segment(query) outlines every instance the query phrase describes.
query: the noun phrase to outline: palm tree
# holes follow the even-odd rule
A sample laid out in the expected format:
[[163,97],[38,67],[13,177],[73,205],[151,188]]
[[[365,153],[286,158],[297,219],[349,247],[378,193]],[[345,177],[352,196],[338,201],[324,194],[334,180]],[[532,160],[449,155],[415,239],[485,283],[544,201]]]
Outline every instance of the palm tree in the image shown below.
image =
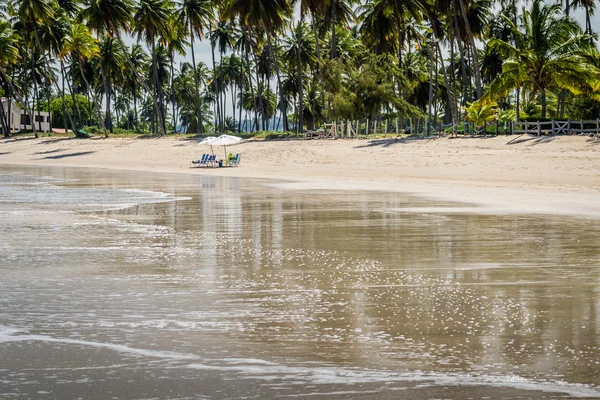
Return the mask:
[[468,103],[468,105],[465,109],[465,116],[466,120],[472,122],[475,128],[481,127],[486,123],[496,118],[498,111],[498,107],[495,102],[485,103],[481,101],[477,101],[473,103]]
[[[233,28],[230,21],[219,21],[210,32],[210,37],[211,49],[213,56],[213,71],[215,88],[214,88],[217,100],[216,102],[217,118],[220,133],[224,130],[225,105],[221,98],[223,97],[226,88],[221,86],[223,79],[223,67],[228,61],[223,62],[224,54],[233,47]],[[220,59],[218,73],[216,70],[216,65],[214,59],[214,49],[218,47]]]
[[360,28],[361,39],[370,50],[376,54],[398,54],[399,50],[399,33],[393,8],[389,1],[383,0],[375,0],[362,5],[359,9],[360,14],[359,18],[362,22]]
[[595,4],[594,0],[571,0],[571,7],[576,9],[581,7],[585,9],[585,21],[586,25],[585,32],[588,36],[593,34],[591,20],[590,16],[594,14]]
[[[321,16],[325,7],[324,0],[301,0],[300,9],[301,16],[303,16],[310,12],[314,39],[317,57],[317,74],[319,77],[319,81],[321,88],[321,106],[322,110],[325,110],[325,97],[323,80],[321,52],[319,37],[315,16],[317,15]],[[313,109],[317,108],[313,103]],[[314,123],[314,118],[312,120]]]
[[349,22],[356,22],[356,17],[353,10],[353,7],[356,2],[355,0],[325,0],[325,5],[328,12],[325,16],[331,27],[331,49],[330,58],[333,59],[338,56],[337,49],[337,31],[338,27],[345,28],[349,27]]
[[127,65],[129,69],[126,74],[126,88],[130,91],[133,102],[134,112],[134,123],[135,129],[139,131],[138,103],[139,96],[140,94],[137,77],[134,71],[141,71],[147,69],[150,64],[149,57],[139,44],[133,44],[131,47],[129,52],[125,55],[128,59]]
[[[8,21],[0,21],[0,76],[5,84],[10,89],[11,96],[16,96],[21,103],[25,104],[14,86],[5,69],[6,67],[16,63],[19,59],[18,42],[18,38]],[[0,119],[2,120],[4,137],[8,137],[10,134],[10,109],[9,112],[9,117],[6,121],[6,126],[5,123],[4,115],[0,115]]]
[[[184,26],[189,26],[193,71],[196,71],[196,63],[194,47],[194,41],[195,37],[202,38],[204,33],[208,28],[214,17],[212,0],[183,0],[180,7],[177,12],[179,19]],[[196,112],[200,119],[198,125],[198,133],[204,133],[201,109],[201,101],[199,89],[199,81],[198,76],[194,75],[194,82],[196,98]]]
[[280,108],[283,119],[283,129],[288,131],[287,112],[287,105],[283,91],[280,71],[271,37],[284,26],[286,19],[290,17],[293,10],[292,3],[288,0],[230,0],[226,3],[223,13],[224,17],[230,19],[238,18],[241,26],[246,27],[254,27],[262,30],[266,35],[269,53],[276,71],[280,100]]
[[[69,26],[69,30],[63,39],[62,50],[59,55],[62,64],[65,57],[69,55],[73,57],[77,62],[82,78],[84,80],[89,99],[93,99],[91,86],[86,76],[85,66],[85,61],[93,58],[99,56],[100,50],[97,40],[93,37],[86,26],[78,23],[74,23]],[[98,123],[100,127],[104,130],[104,125],[100,109],[100,107],[96,106]]]
[[[295,65],[296,69],[295,74],[298,80],[297,84],[298,92],[298,127],[299,131],[304,131],[304,90],[303,73],[305,68],[314,66],[316,61],[314,39],[310,33],[308,26],[299,21],[292,31],[290,36],[286,39],[284,44],[285,50],[283,56],[290,66]],[[295,68],[289,68],[292,70]]]
[[522,87],[530,92],[533,98],[539,93],[542,105],[541,117],[546,119],[547,109],[547,91],[554,89],[565,89],[575,94],[580,94],[590,90],[590,83],[598,77],[598,70],[589,63],[589,56],[594,50],[587,36],[582,33],[581,29],[573,19],[561,14],[561,5],[547,5],[541,0],[534,0],[530,10],[523,10],[522,21],[522,31],[513,25],[514,32],[517,37],[517,44],[514,45],[500,39],[493,39],[490,45],[508,58],[503,65],[502,72],[492,83],[485,99],[496,99],[505,97],[510,91]]
[[[34,84],[34,103],[37,101],[39,111],[39,94],[37,86],[37,81],[34,76],[35,72],[33,72],[35,55],[37,49],[40,53],[43,51],[38,34],[39,21],[43,21],[54,17],[54,12],[53,6],[49,1],[41,0],[22,0],[17,3],[16,0],[12,3],[12,8],[17,10],[17,14],[18,20],[26,33],[26,39],[28,43],[30,51],[31,69],[31,77]],[[38,134],[32,117],[31,124],[35,137],[38,138]],[[30,113],[31,118],[33,115],[33,106]]]
[[231,56],[225,57],[221,63],[222,70],[221,73],[223,79],[230,85],[231,95],[231,102],[233,114],[233,120],[235,123],[236,111],[236,105],[237,93],[241,90],[243,83],[243,64],[242,59],[233,54]]
[[170,25],[178,28],[173,30],[167,44],[167,55],[169,60],[170,66],[169,100],[172,102],[172,120],[174,133],[178,132],[177,131],[176,106],[173,89],[173,82],[175,77],[174,64],[176,52],[184,57],[186,54],[186,48],[188,44],[186,40],[186,29],[185,25],[177,25],[176,15],[173,13]]
[[166,42],[165,38],[169,38],[171,34],[169,23],[174,4],[169,0],[140,0],[137,11],[134,17],[135,23],[135,29],[139,39],[144,39],[151,50],[152,64],[152,82],[160,100],[160,108],[158,105],[156,96],[152,96],[154,104],[155,111],[158,111],[158,120],[161,132],[161,135],[166,135],[165,112],[164,107],[164,95],[162,85],[159,85],[159,79],[157,67],[156,50],[156,41],[163,38],[162,43]]
[[[121,31],[129,32],[132,27],[132,17],[133,3],[129,0],[86,0],[80,14],[80,19],[85,22],[88,27],[91,31],[96,33],[101,40],[112,37],[116,38],[121,46],[124,54],[125,52],[124,47],[120,35]],[[101,66],[101,72],[107,89],[111,87],[111,83],[112,75],[106,71]],[[107,119],[111,128],[110,105],[107,105]],[[104,128],[105,137],[109,136]]]
[[[98,67],[102,80],[103,92],[106,100],[105,115],[105,122],[104,127],[112,133],[114,128],[112,121],[111,103],[114,92],[115,81],[124,80],[125,60],[123,53],[113,37],[106,36],[99,44],[100,51]],[[105,137],[107,137],[106,129],[105,131]]]

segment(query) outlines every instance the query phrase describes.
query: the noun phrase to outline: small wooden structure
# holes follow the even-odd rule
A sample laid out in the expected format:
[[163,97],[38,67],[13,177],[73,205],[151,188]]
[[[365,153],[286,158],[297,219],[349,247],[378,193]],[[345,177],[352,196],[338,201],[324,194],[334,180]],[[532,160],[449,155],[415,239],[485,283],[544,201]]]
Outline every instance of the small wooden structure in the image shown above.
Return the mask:
[[539,136],[542,134],[560,134],[573,135],[575,134],[593,136],[600,136],[600,119],[595,120],[565,121],[559,121],[555,120],[538,122],[540,121],[528,122],[530,121],[515,122],[511,122],[511,133],[516,134],[531,134]]

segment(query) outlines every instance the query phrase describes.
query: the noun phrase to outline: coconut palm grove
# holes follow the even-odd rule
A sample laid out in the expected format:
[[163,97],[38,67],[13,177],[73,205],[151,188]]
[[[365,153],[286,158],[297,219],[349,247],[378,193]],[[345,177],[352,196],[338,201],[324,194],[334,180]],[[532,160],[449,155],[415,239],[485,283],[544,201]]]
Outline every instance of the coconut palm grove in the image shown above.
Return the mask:
[[[595,8],[594,1],[570,0],[560,3],[538,0],[523,2],[478,0],[103,0],[0,0],[0,90],[3,100],[0,119],[4,136],[10,136],[10,116],[5,105],[17,104],[31,117],[43,111],[51,111],[52,126],[75,132],[80,129],[106,135],[126,131],[156,135],[178,133],[205,134],[278,130],[289,132],[316,130],[333,121],[358,121],[369,131],[379,121],[410,134],[464,128],[466,122],[478,127],[489,122],[560,119],[596,119],[600,114],[600,60],[590,16]],[[210,59],[200,60],[199,47],[210,49]],[[586,15],[582,25],[572,15]]]

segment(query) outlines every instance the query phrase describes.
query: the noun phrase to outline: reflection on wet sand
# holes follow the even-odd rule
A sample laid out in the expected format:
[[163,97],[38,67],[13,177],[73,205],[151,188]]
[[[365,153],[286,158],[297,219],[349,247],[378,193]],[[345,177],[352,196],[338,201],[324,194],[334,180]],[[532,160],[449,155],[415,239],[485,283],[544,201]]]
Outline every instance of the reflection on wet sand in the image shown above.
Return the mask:
[[[141,204],[121,210],[109,210],[65,217],[60,242],[55,235],[61,225],[51,219],[29,227],[36,231],[35,255],[17,241],[31,234],[15,222],[11,244],[4,249],[14,254],[5,268],[6,282],[1,285],[0,325],[26,327],[26,331],[9,337],[40,334],[48,343],[60,337],[63,345],[78,345],[78,340],[140,347],[152,351],[192,355],[193,364],[167,358],[174,368],[228,370],[238,357],[252,378],[276,373],[262,366],[250,374],[247,359],[275,364],[280,378],[281,368],[303,363],[398,374],[415,378],[424,374],[440,386],[459,381],[516,387],[515,381],[583,384],[600,386],[599,310],[600,292],[600,226],[593,220],[546,216],[482,215],[459,212],[440,213],[439,207],[461,207],[392,193],[316,191],[305,192],[268,187],[259,182],[230,178],[158,175],[42,168],[26,172],[79,180],[60,183],[67,188],[138,189],[164,192],[186,200]],[[300,381],[306,372],[287,372]],[[390,375],[378,376],[383,381],[395,381]],[[52,266],[53,275],[43,269]]]

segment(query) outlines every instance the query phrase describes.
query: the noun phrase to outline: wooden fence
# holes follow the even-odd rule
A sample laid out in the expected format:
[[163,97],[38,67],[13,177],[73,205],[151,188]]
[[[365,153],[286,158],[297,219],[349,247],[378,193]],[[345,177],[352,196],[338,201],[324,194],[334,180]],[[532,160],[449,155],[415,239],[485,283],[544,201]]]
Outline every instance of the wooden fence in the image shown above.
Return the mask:
[[600,135],[600,119],[583,121],[559,121],[529,122],[511,122],[511,132],[514,134],[531,134],[539,136],[543,134],[564,134],[568,135],[579,134],[591,134]]
[[[558,120],[546,121],[526,121],[503,123],[497,121],[475,128],[467,122],[458,126],[447,125],[430,126],[430,134],[450,134],[454,135],[458,133],[470,135],[505,134],[529,134],[539,136],[547,134],[556,135],[585,135],[600,138],[600,119],[595,120],[563,121]],[[390,120],[372,121],[367,120],[359,121],[335,121],[316,131],[307,131],[302,134],[306,138],[350,138],[359,136],[380,135],[396,135],[404,133],[425,134],[427,129],[424,123],[420,124],[409,119],[403,128],[397,119]]]

